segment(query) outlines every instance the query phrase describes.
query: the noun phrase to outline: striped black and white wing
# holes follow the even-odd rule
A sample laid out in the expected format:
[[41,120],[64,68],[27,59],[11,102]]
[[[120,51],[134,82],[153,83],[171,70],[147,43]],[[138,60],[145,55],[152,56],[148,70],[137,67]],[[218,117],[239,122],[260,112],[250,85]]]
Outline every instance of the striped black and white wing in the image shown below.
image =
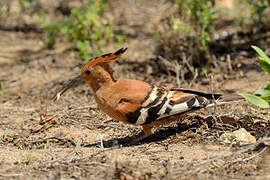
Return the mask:
[[[156,121],[173,116],[179,115],[198,109],[205,107],[211,103],[211,99],[213,99],[212,95],[194,91],[187,90],[175,89],[168,90],[154,86],[149,93],[145,98],[141,104],[140,108],[133,112],[127,114],[128,122],[134,124],[138,125],[142,125],[149,124]],[[215,95],[218,99],[220,95]]]

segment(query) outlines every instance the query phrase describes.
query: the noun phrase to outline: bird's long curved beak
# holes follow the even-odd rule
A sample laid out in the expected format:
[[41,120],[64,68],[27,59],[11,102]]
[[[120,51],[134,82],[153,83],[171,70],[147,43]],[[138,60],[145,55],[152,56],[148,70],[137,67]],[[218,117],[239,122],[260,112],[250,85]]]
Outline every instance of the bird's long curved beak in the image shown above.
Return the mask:
[[78,84],[81,80],[80,74],[79,76],[77,76],[74,78],[70,80],[66,83],[63,85],[62,89],[59,90],[52,98],[53,101],[55,101],[59,100],[61,95],[62,95],[69,89],[77,85],[78,85]]

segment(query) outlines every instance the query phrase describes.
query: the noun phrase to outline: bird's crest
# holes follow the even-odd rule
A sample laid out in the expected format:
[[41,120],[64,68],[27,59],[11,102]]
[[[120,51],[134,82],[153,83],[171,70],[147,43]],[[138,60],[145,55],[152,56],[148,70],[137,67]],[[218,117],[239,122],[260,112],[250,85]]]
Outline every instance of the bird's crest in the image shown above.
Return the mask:
[[116,59],[122,55],[127,49],[128,48],[122,48],[117,51],[113,53],[110,53],[99,56],[93,59],[88,62],[87,63],[88,66],[92,66],[92,67],[98,64],[103,63],[108,63]]

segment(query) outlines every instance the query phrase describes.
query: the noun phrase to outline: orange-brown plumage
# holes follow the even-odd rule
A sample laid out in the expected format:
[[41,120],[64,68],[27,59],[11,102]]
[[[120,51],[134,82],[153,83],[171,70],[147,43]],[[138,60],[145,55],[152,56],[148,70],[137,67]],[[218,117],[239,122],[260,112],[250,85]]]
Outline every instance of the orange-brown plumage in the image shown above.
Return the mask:
[[87,62],[82,69],[80,76],[71,81],[59,94],[60,95],[70,88],[74,82],[81,78],[91,87],[96,101],[100,109],[111,117],[122,122],[142,126],[145,135],[135,141],[143,139],[151,134],[151,127],[155,125],[163,125],[176,120],[187,113],[202,108],[212,106],[215,104],[223,104],[228,102],[242,99],[243,98],[236,97],[224,99],[224,96],[217,94],[208,94],[191,90],[179,89],[167,89],[151,85],[145,82],[136,80],[124,79],[116,80],[113,76],[113,72],[108,64],[123,54],[127,48],[123,48],[113,53],[105,54]]
[[[102,111],[103,111],[111,117],[126,123],[127,119],[125,115],[126,113],[135,111],[137,109],[149,90],[151,86],[145,82],[133,80],[120,79],[120,80],[111,83],[110,85],[101,87],[96,91],[95,96],[96,101]],[[135,86],[133,85],[136,84]]]

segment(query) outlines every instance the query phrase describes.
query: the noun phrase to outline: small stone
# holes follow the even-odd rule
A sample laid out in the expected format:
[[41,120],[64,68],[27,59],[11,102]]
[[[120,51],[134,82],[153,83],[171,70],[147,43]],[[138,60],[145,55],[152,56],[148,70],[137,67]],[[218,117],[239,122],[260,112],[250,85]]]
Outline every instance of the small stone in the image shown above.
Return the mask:
[[226,143],[232,143],[234,141],[240,145],[242,145],[251,144],[256,142],[256,138],[253,136],[243,128],[240,129],[230,133],[225,133],[220,136],[220,140]]
[[54,137],[58,138],[64,135],[65,134],[61,131],[57,131],[54,133]]

